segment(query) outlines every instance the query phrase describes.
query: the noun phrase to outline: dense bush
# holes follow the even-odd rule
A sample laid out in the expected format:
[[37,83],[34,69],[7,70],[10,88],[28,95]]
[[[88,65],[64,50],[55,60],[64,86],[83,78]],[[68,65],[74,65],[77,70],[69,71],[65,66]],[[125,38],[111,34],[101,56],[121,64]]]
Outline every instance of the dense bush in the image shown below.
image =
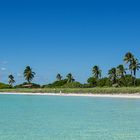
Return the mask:
[[39,84],[31,83],[30,84],[26,82],[22,83],[24,84],[17,85],[13,88],[40,88],[41,86]]
[[110,82],[109,78],[105,77],[106,78],[99,79],[97,82],[97,86],[100,87],[110,87],[111,86],[111,82]]
[[0,89],[12,88],[11,87],[11,86],[7,84],[1,83],[0,84]]
[[97,85],[97,79],[93,77],[90,77],[87,81],[88,84],[92,87],[96,87]]
[[134,82],[135,78],[130,75],[127,75],[122,78],[118,79],[118,82],[119,86],[126,86],[124,87],[134,86]]
[[68,83],[67,79],[63,79],[65,80],[55,81],[54,83],[42,86],[44,87],[42,88],[79,88],[84,86],[80,83],[78,82],[72,82]]
[[93,86],[89,84],[83,84],[83,88],[92,88]]
[[[109,78],[105,78],[107,77],[103,78],[97,80],[96,78],[92,77],[90,77],[87,81],[88,84],[85,85],[88,87],[110,87],[111,85],[111,80],[110,82]],[[85,86],[84,85],[84,87],[85,87]]]
[[71,83],[67,83],[63,86],[61,87],[66,88],[82,88],[83,86],[81,83],[77,82],[69,82]]
[[63,79],[65,80],[56,81],[51,84],[45,85],[42,87],[47,88],[55,88],[64,86],[67,82],[67,79]]
[[139,78],[137,79],[136,80],[136,86],[140,86],[140,78]]

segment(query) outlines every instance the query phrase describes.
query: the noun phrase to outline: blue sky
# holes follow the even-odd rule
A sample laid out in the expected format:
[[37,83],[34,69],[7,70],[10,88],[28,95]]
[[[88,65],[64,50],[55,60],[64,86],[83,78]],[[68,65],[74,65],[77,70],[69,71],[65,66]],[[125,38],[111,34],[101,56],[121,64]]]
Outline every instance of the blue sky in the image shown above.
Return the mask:
[[137,58],[140,59],[139,50],[140,52],[140,2],[135,0],[112,0],[91,0],[93,1],[85,0],[70,0],[64,1],[50,0],[46,1],[40,0],[23,0],[17,1],[6,0],[4,1],[0,1],[0,69],[0,80],[3,82],[7,82],[7,76],[12,73],[15,77],[17,83],[23,82],[23,71],[26,65],[30,65],[37,74],[34,81],[44,84],[55,80],[56,74],[60,73],[65,77],[66,74],[70,72],[74,74],[75,79],[85,83],[87,77],[91,76],[91,70],[93,65],[99,65],[103,71],[103,76],[107,75],[107,71],[112,67],[124,62],[122,62],[124,54],[128,51],[134,53]]

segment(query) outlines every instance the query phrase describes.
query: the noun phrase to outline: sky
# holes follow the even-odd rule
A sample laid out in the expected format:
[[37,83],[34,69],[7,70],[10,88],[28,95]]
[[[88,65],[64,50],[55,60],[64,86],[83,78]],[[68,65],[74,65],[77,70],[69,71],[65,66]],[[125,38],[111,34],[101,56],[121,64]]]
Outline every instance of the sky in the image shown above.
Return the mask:
[[[140,61],[140,2],[135,0],[58,0],[17,0],[1,0],[0,3],[0,81],[7,83],[9,74],[13,74],[15,76],[16,84],[24,82],[23,73],[26,66],[31,66],[36,75],[34,81],[43,84],[49,83],[55,80],[57,73],[62,74],[64,78],[68,73],[72,73],[75,79],[83,83],[86,82],[87,78],[92,75],[91,69],[94,65],[98,65],[102,70],[103,76],[107,76],[108,70],[111,68],[123,63],[123,58],[126,52],[131,51]],[[138,76],[140,77],[140,72],[138,72]]]

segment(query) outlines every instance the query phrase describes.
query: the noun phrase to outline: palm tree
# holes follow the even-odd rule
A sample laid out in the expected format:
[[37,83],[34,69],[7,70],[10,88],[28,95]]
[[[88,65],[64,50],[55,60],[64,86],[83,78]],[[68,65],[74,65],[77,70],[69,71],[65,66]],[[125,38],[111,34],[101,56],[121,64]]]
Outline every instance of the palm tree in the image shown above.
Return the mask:
[[9,85],[13,86],[13,83],[15,83],[14,76],[13,75],[9,75],[8,77],[9,79],[8,83],[9,81]]
[[31,67],[29,66],[28,65],[24,71],[24,76],[26,81],[27,79],[28,84],[29,82],[30,84],[33,79],[35,75],[35,72],[33,72]]
[[118,77],[123,78],[124,78],[124,77],[126,74],[126,70],[123,65],[119,65],[117,68],[117,73]]
[[61,81],[62,79],[62,78],[61,74],[57,74],[56,79],[58,80],[56,81]]
[[133,76],[135,77],[134,84],[135,86],[136,82],[136,73],[140,68],[140,64],[138,60],[138,59],[133,58],[132,63],[131,61],[130,68],[131,68],[133,72]]
[[101,71],[99,67],[98,66],[94,66],[92,71],[93,73],[94,78],[99,79],[101,76]]
[[67,83],[70,83],[75,81],[75,80],[70,72],[66,77],[67,77]]
[[125,54],[124,61],[126,64],[129,64],[129,69],[131,73],[131,77],[132,75],[132,70],[130,66],[132,62],[133,58],[134,60],[134,55],[130,52],[129,52]]
[[131,61],[130,67],[133,71],[134,78],[135,76],[136,78],[136,73],[138,69],[139,71],[140,67],[140,64],[138,60],[139,59],[133,58],[132,63]]
[[112,82],[112,84],[116,84],[117,80],[117,72],[116,68],[111,68],[113,69],[110,69],[108,73],[109,77]]

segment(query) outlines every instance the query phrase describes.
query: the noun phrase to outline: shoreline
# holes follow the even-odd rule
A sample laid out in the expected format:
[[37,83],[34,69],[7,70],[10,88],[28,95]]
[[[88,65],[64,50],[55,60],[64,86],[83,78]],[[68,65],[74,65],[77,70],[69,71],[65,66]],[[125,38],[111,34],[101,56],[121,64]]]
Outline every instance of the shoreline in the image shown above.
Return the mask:
[[121,93],[123,94],[119,93],[121,94],[101,94],[103,93],[97,94],[93,94],[89,93],[85,94],[81,93],[21,93],[5,92],[1,92],[0,95],[25,95],[40,96],[69,96],[73,97],[71,96],[76,97],[90,97],[105,98],[123,98],[136,99],[140,99],[140,95],[139,93],[127,94]]

